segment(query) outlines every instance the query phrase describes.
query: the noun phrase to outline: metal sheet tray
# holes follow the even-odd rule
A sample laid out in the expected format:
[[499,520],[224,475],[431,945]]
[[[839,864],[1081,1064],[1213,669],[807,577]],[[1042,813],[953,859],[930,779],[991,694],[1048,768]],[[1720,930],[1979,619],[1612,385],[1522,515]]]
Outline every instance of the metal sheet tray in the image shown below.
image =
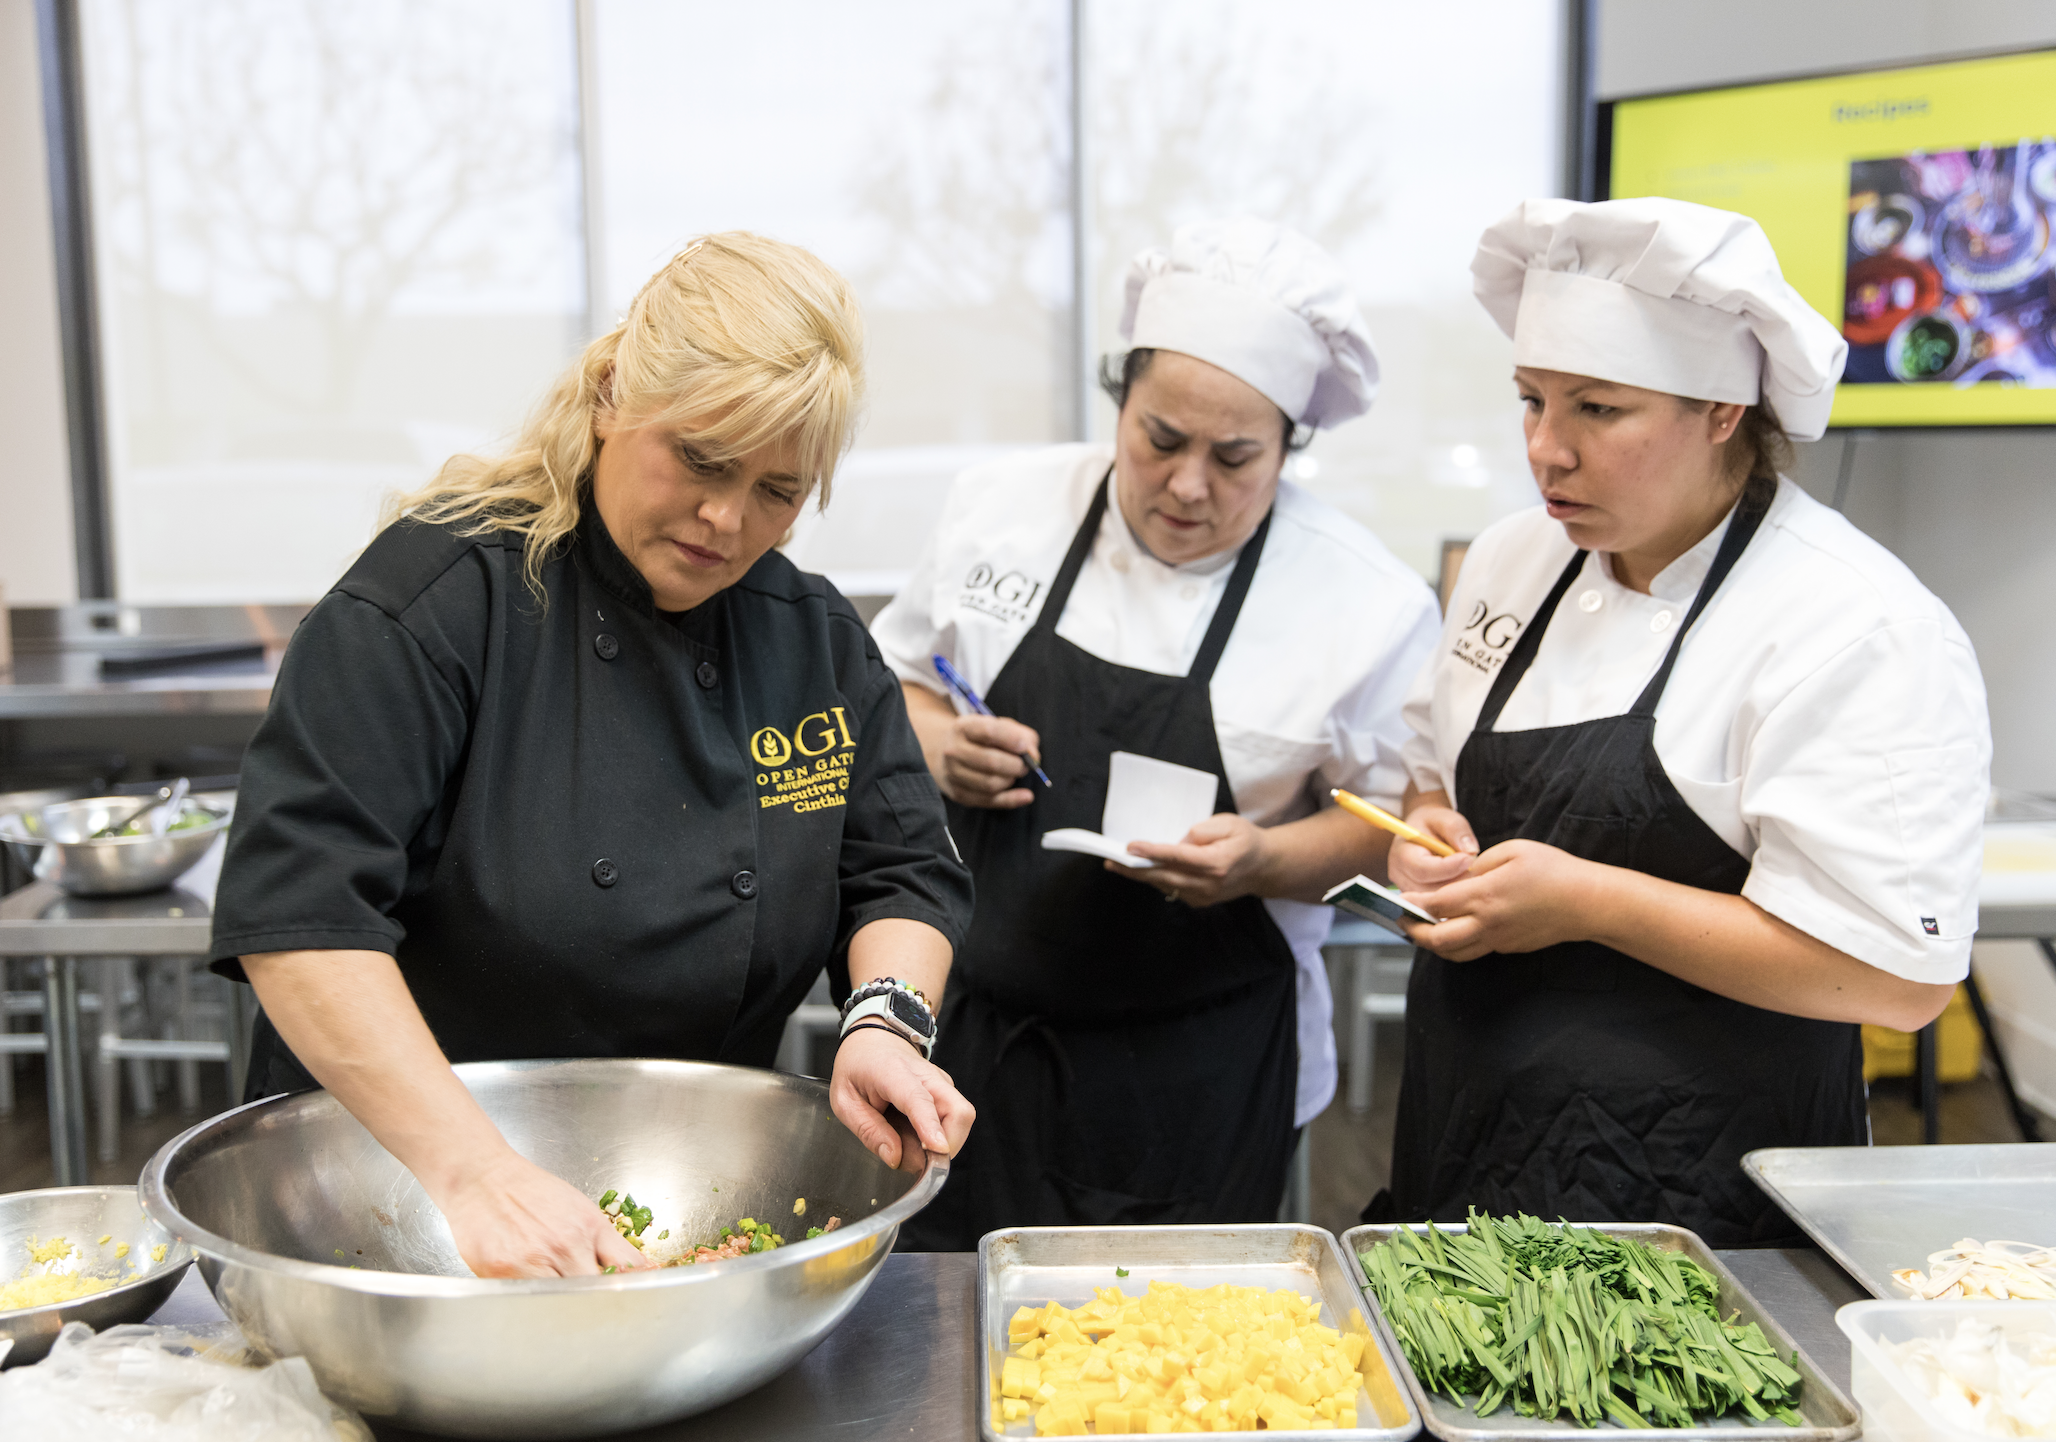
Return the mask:
[[1744,1155],[1742,1169],[1860,1284],[1881,1300],[1903,1299],[1905,1294],[1890,1282],[1893,1269],[1926,1267],[1928,1257],[1965,1237],[2056,1245],[2056,1143],[1761,1149]]
[[1152,1280],[1204,1288],[1221,1283],[1289,1290],[1320,1301],[1322,1324],[1367,1336],[1362,1366],[1366,1387],[1359,1395],[1359,1419],[1377,1417],[1379,1426],[1319,1432],[1274,1431],[1209,1434],[1277,1439],[1406,1439],[1420,1431],[1420,1415],[1399,1385],[1400,1366],[1388,1338],[1372,1327],[1355,1280],[1355,1268],[1325,1229],[1289,1224],[1256,1224],[1241,1226],[1153,1226],[1007,1229],[986,1234],[979,1246],[978,1304],[980,1437],[986,1441],[1034,1434],[1027,1418],[1001,1431],[993,1425],[992,1402],[997,1399],[1000,1364],[1008,1353],[1007,1321],[1021,1305],[1038,1306],[1054,1299],[1069,1307],[1092,1301],[1095,1289],[1116,1285],[1126,1294],[1140,1296]]
[[[1396,1224],[1365,1225],[1348,1230],[1341,1239],[1360,1293],[1390,1353],[1397,1358],[1401,1374],[1428,1431],[1448,1442],[1504,1442],[1508,1439],[1559,1439],[1566,1434],[1600,1433],[1610,1438],[1714,1438],[1727,1442],[1756,1437],[1781,1442],[1845,1442],[1861,1433],[1860,1414],[1849,1396],[1828,1378],[1693,1231],[1657,1223],[1580,1223],[1608,1235],[1632,1239],[1658,1250],[1681,1252],[1716,1277],[1723,1317],[1739,1311],[1741,1322],[1755,1322],[1781,1356],[1797,1355],[1795,1367],[1802,1377],[1800,1412],[1805,1424],[1795,1428],[1776,1421],[1758,1423],[1743,1419],[1723,1419],[1695,1428],[1626,1428],[1607,1423],[1595,1428],[1518,1416],[1508,1406],[1483,1419],[1470,1407],[1458,1408],[1444,1396],[1428,1394],[1407,1362],[1356,1257],[1359,1252],[1401,1230]],[[1442,1224],[1444,1231],[1466,1232],[1465,1224]]]

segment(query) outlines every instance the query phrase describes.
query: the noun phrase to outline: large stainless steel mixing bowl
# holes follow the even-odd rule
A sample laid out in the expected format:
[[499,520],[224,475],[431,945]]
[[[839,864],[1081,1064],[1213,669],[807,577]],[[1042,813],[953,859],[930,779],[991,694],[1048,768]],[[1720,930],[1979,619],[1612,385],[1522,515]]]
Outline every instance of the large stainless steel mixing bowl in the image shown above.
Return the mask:
[[38,879],[51,882],[70,894],[91,896],[132,894],[165,888],[197,863],[232,819],[232,808],[208,806],[190,798],[181,806],[182,814],[204,813],[207,823],[155,836],[95,838],[98,831],[127,822],[155,802],[155,797],[95,797],[0,816],[0,839],[9,842]]
[[[15,1280],[30,1263],[30,1239],[46,1242],[60,1237],[73,1244],[78,1261],[65,1270],[117,1280],[117,1285],[77,1301],[0,1312],[0,1339],[11,1339],[14,1344],[0,1364],[9,1366],[37,1362],[47,1354],[64,1324],[79,1320],[97,1329],[147,1319],[174,1290],[193,1259],[190,1249],[174,1240],[142,1213],[134,1186],[80,1186],[26,1191],[0,1196],[0,1282]],[[151,1253],[159,1245],[167,1247],[163,1262],[154,1261]]]
[[632,1192],[674,1236],[711,1237],[744,1215],[771,1221],[789,1238],[839,1215],[845,1225],[822,1238],[724,1262],[591,1278],[515,1281],[474,1279],[457,1256],[447,1225],[408,1172],[324,1091],[270,1099],[219,1116],[170,1141],[146,1167],[139,1189],[150,1216],[193,1247],[216,1299],[254,1345],[275,1356],[304,1355],[325,1393],[373,1418],[466,1437],[578,1437],[658,1422],[707,1409],[766,1382],[814,1347],[855,1304],[892,1248],[900,1224],[931,1200],[946,1179],[947,1161],[933,1156],[921,1175],[890,1170],[833,1118],[823,1082],[763,1071],[679,1061],[602,1060],[462,1064],[456,1072],[515,1148],[595,1199],[610,1187]]

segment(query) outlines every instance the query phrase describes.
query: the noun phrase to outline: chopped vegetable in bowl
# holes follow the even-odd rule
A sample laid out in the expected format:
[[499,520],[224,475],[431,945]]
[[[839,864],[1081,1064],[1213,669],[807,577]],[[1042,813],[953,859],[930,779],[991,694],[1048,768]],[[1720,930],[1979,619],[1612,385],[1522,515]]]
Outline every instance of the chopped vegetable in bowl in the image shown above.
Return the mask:
[[[723,1226],[717,1239],[698,1245],[684,1239],[672,1243],[670,1229],[664,1229],[646,1241],[643,1236],[654,1220],[652,1210],[636,1203],[632,1195],[609,1189],[599,1198],[598,1205],[609,1216],[622,1236],[662,1267],[679,1266],[758,1253],[786,1245],[786,1237],[774,1232],[770,1224],[750,1217],[741,1217],[734,1226]],[[805,1239],[813,1239],[841,1227],[841,1218],[831,1216],[825,1226],[807,1228]],[[804,1215],[804,1198],[795,1202],[794,1215]]]

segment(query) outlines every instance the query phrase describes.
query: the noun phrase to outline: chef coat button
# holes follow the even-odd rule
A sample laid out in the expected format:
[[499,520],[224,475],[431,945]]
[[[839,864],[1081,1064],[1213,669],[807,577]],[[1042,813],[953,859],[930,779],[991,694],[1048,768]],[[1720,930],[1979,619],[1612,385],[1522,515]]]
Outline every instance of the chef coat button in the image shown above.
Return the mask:
[[1650,628],[1652,632],[1661,633],[1669,628],[1673,619],[1673,613],[1666,609],[1656,613],[1650,620]]
[[1181,588],[1181,598],[1187,602],[1197,599],[1200,589],[1194,584],[1188,584]]
[[703,661],[697,667],[694,674],[697,682],[703,689],[712,689],[719,683],[719,670],[713,663]]
[[737,897],[746,900],[753,898],[757,891],[757,879],[752,871],[745,870],[736,873],[731,882],[731,889]]
[[612,635],[607,633],[599,633],[594,640],[594,650],[602,660],[611,661],[619,654],[619,641]]
[[1587,613],[1594,613],[1601,609],[1604,599],[1601,593],[1595,589],[1584,591],[1578,598],[1578,605],[1581,610]]
[[1125,551],[1116,551],[1111,558],[1110,563],[1117,572],[1126,573],[1130,566],[1130,559]]
[[615,863],[609,859],[602,858],[594,862],[590,872],[595,883],[603,888],[611,887],[619,880],[619,870]]

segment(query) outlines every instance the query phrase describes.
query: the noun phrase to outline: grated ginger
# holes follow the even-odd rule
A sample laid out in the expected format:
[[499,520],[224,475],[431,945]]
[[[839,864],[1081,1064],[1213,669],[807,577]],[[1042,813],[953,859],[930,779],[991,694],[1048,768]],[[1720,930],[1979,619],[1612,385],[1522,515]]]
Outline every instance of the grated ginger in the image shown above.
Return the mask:
[[76,1248],[64,1237],[55,1237],[41,1242],[31,1235],[29,1246],[31,1261],[40,1264],[47,1264],[68,1259],[76,1254]]
[[69,1274],[30,1274],[0,1286],[0,1313],[78,1300],[110,1289],[116,1283],[110,1279]]

